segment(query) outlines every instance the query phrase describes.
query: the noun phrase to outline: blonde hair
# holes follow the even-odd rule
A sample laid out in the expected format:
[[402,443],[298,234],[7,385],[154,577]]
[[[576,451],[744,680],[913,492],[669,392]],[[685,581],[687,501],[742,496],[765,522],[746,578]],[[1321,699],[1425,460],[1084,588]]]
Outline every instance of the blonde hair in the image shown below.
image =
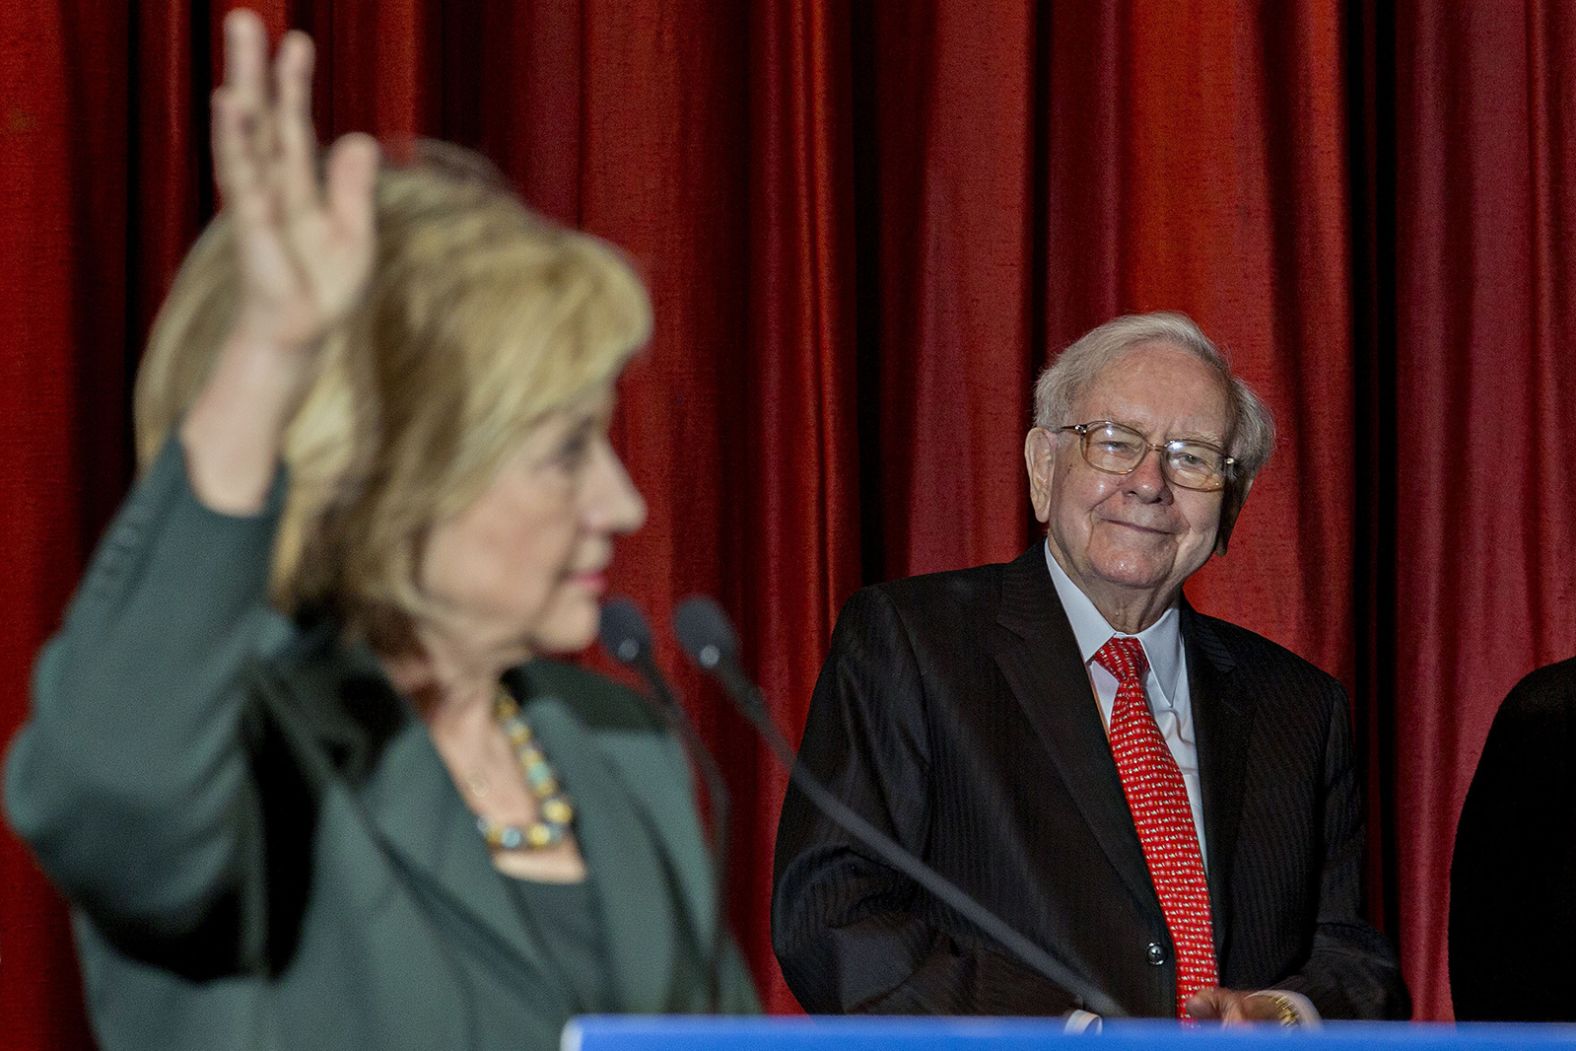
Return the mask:
[[[380,171],[376,191],[377,248],[369,285],[357,306],[324,338],[313,377],[284,437],[283,459],[290,477],[272,565],[271,598],[285,612],[327,611],[386,643],[432,612],[417,581],[421,548],[429,528],[472,503],[534,424],[609,384],[650,333],[650,306],[645,290],[627,262],[604,241],[555,225],[525,208],[484,160],[456,147],[423,143],[413,163]],[[205,382],[231,324],[238,293],[233,236],[226,215],[219,215],[188,254],[155,323],[137,383],[135,414],[139,463],[148,465]]]

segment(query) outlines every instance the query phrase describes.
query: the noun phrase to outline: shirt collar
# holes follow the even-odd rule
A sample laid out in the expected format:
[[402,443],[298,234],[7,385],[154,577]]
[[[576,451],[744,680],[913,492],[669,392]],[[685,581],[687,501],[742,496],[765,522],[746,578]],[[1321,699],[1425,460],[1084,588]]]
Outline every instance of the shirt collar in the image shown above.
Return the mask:
[[[1072,580],[1051,554],[1047,540],[1045,547],[1045,558],[1055,589],[1070,623],[1084,663],[1088,666],[1096,653],[1114,635],[1123,634],[1112,627],[1089,598]],[[1151,669],[1151,685],[1158,688],[1160,696],[1150,699],[1169,708],[1177,694],[1177,678],[1183,665],[1178,603],[1174,602],[1157,621],[1135,636],[1142,644]]]

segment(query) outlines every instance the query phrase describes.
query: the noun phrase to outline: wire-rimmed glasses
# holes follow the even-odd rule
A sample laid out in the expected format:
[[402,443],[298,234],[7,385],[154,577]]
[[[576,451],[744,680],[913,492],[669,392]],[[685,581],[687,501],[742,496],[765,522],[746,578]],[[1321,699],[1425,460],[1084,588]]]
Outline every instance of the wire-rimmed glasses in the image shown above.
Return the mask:
[[1080,437],[1083,456],[1090,466],[1102,472],[1117,475],[1131,474],[1151,450],[1159,452],[1162,472],[1170,483],[1182,488],[1207,492],[1217,491],[1225,487],[1235,460],[1223,450],[1211,444],[1195,440],[1173,439],[1157,444],[1149,442],[1146,436],[1130,427],[1106,419],[1056,428],[1058,432],[1073,432]]

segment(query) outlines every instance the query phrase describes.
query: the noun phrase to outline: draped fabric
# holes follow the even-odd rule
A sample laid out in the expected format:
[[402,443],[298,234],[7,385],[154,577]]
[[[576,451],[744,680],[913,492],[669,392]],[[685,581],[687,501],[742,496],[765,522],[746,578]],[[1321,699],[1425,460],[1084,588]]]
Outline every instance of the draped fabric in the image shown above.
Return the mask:
[[[1119,311],[1173,308],[1193,313],[1277,412],[1283,437],[1230,545],[1188,588],[1196,605],[1280,640],[1349,684],[1370,794],[1373,914],[1398,941],[1421,1019],[1450,1017],[1445,965],[1446,876],[1458,809],[1497,702],[1524,671],[1576,651],[1576,515],[1566,407],[1576,402],[1571,244],[1576,208],[1576,16],[1556,0],[1228,3],[756,0],[380,0],[265,0],[266,21],[310,30],[321,47],[315,111],[325,137],[352,129],[453,139],[484,150],[538,208],[621,244],[652,285],[658,332],[625,381],[614,436],[651,505],[650,525],[620,547],[614,580],[663,624],[676,600],[697,590],[721,596],[781,725],[796,736],[836,610],[861,582],[1012,557],[1032,539],[1021,454],[1033,375],[1062,345]],[[9,565],[0,601],[0,741],[25,717],[27,671],[129,478],[129,385],[152,312],[215,199],[204,150],[221,2],[0,4],[0,532]],[[64,911],[22,846],[0,833],[0,1021],[8,1047],[88,1047]],[[767,924],[772,835],[785,777],[661,632],[660,654],[721,757],[735,792],[732,918],[773,1008],[794,1009],[771,960]]]
[[[1529,669],[1576,653],[1576,497],[1569,484],[1571,407],[1576,404],[1576,355],[1570,342],[1576,317],[1576,72],[1568,58],[1576,44],[1576,11],[1556,0],[1452,8],[1410,2],[1399,4],[1395,81],[1394,388],[1395,464],[1388,495],[1394,520],[1394,665],[1395,891],[1403,909],[1403,947],[1413,974],[1427,973],[1435,984],[1419,986],[1423,1010],[1442,1010],[1449,851],[1462,801],[1498,702]],[[1576,835],[1568,828],[1547,830],[1551,838]]]

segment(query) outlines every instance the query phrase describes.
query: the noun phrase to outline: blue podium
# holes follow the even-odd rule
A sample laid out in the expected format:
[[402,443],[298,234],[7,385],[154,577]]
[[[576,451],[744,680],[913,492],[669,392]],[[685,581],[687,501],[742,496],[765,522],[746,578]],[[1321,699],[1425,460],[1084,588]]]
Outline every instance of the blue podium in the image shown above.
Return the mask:
[[1099,1034],[1067,1035],[1057,1020],[802,1017],[765,1018],[597,1016],[574,1019],[563,1032],[562,1051],[931,1051],[1027,1051],[1031,1049],[1088,1047],[1093,1051],[1296,1051],[1317,1048],[1369,1048],[1399,1051],[1487,1051],[1491,1049],[1576,1049],[1576,1026],[1373,1023],[1327,1023],[1321,1030],[1310,1032],[1264,1027],[1228,1030],[1155,1021],[1109,1021]]

